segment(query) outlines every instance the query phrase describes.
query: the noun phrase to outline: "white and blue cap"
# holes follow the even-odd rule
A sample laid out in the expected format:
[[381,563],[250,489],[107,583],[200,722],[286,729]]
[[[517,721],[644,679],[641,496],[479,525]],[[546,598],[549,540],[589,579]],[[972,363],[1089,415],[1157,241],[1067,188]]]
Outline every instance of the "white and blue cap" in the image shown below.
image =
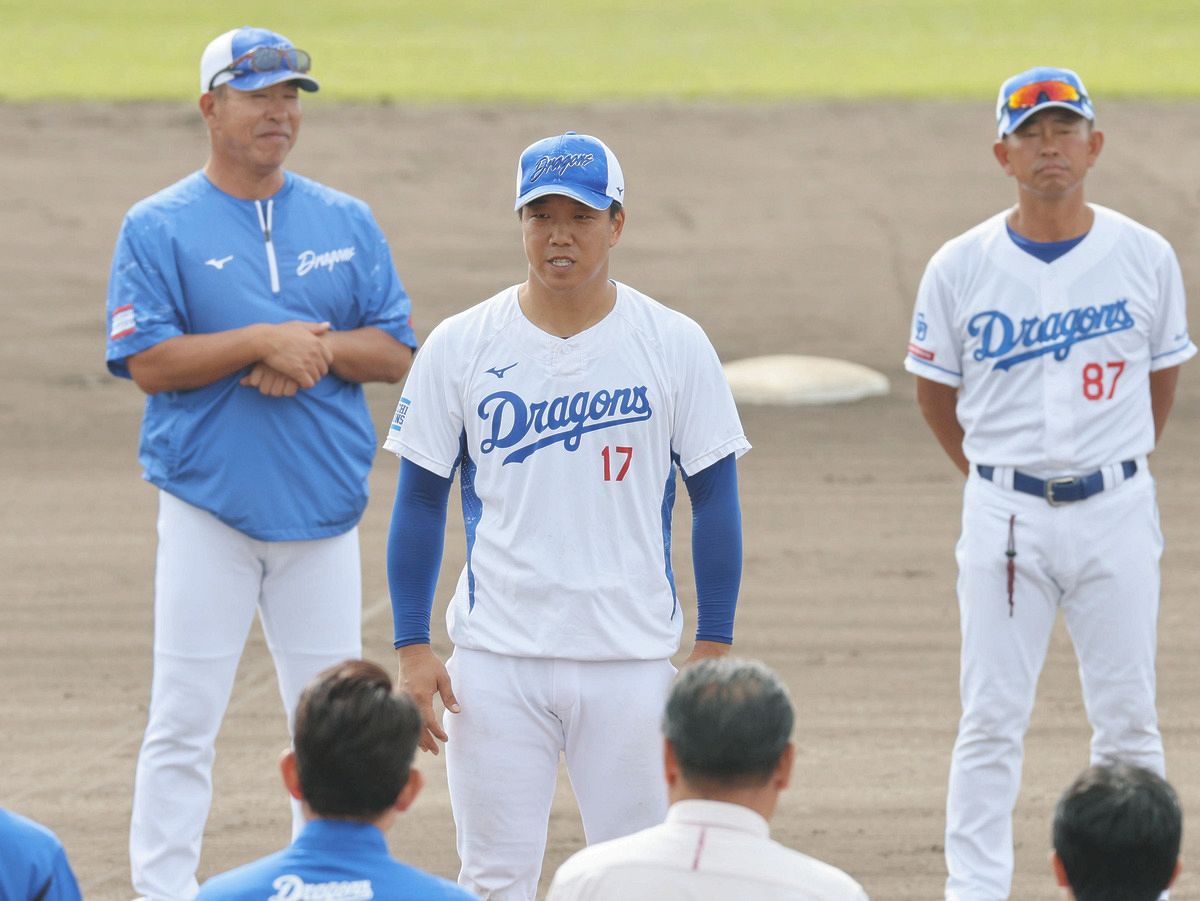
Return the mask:
[[1030,116],[1044,109],[1054,107],[1067,109],[1090,121],[1094,121],[1094,108],[1080,77],[1070,69],[1051,67],[1034,67],[1007,79],[1001,86],[997,102],[998,137],[1002,138],[1011,133]]
[[545,138],[529,146],[520,156],[517,168],[517,195],[514,209],[519,210],[530,201],[546,195],[562,195],[570,197],[598,210],[608,209],[614,201],[624,204],[624,181],[622,171],[615,155],[602,141],[592,136],[568,132],[563,135]]
[[[310,55],[296,48],[286,37],[266,29],[244,26],[220,35],[209,43],[202,55],[200,66],[200,88],[202,94],[222,84],[228,84],[238,91],[253,91],[284,81],[293,81],[303,90],[314,92],[320,88],[318,82],[308,74]],[[260,48],[283,52],[267,58],[272,62],[270,68],[259,70],[249,55]]]

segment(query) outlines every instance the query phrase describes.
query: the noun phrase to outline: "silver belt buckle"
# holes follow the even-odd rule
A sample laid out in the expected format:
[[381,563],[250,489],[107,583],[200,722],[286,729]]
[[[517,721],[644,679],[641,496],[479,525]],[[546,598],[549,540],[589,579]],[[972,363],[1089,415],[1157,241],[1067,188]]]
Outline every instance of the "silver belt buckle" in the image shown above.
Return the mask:
[[1059,477],[1045,480],[1044,495],[1047,502],[1052,506],[1061,506],[1071,502],[1069,501],[1059,501],[1054,498],[1053,490],[1056,485],[1070,485],[1078,480],[1074,477]]

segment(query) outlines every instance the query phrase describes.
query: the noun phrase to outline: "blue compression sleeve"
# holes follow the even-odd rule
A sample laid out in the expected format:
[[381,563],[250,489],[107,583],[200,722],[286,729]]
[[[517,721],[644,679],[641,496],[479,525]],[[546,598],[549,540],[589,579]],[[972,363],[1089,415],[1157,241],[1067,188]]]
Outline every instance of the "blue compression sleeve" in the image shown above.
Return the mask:
[[443,553],[448,499],[453,478],[443,478],[402,457],[387,549],[387,568],[394,623],[394,647],[430,642],[431,610]]
[[742,532],[735,456],[731,454],[684,480],[692,505],[692,549],[698,608],[696,640],[732,643],[734,619],[742,567]]

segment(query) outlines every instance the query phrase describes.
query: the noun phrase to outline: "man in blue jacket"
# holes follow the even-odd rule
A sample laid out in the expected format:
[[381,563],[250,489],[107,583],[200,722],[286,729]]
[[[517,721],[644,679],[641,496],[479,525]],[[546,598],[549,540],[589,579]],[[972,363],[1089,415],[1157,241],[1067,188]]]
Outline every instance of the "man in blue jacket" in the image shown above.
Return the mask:
[[300,127],[300,93],[317,90],[308,54],[274,32],[244,26],[213,39],[201,58],[199,106],[212,146],[205,167],[133,206],[125,218],[114,254],[108,294],[107,363],[112,374],[132,378],[147,395],[139,454],[145,478],[159,489],[153,680],[147,729],[137,764],[130,838],[133,885],[151,901],[185,901],[197,893],[196,871],[212,792],[213,747],[250,626],[258,613],[276,666],[283,704],[289,715],[303,686],[322,668],[361,653],[361,574],[357,526],[367,501],[367,479],[377,441],[360,383],[403,379],[415,346],[408,298],[396,274],[384,235],[364,202],[283,169]]
[[81,893],[63,847],[55,834],[47,828],[27,818],[0,808],[0,899],[7,901],[80,901]]

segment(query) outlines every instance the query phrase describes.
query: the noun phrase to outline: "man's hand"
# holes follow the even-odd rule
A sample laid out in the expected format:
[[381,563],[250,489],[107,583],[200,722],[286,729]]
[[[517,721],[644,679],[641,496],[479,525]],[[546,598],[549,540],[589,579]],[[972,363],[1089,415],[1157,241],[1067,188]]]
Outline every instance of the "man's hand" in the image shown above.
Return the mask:
[[419,744],[421,749],[437,755],[439,751],[437,739],[445,743],[447,736],[434,714],[433,697],[435,693],[439,695],[445,708],[452,713],[458,713],[460,708],[452,690],[451,680],[443,663],[432,651],[429,644],[416,644],[398,648],[399,665],[398,686],[412,697],[421,713],[424,725]]
[[717,658],[724,656],[730,653],[733,645],[716,642],[697,640],[694,645],[693,650],[683,664],[685,666],[704,659]]
[[274,397],[292,397],[300,390],[300,384],[264,363],[260,362],[254,365],[250,372],[240,380],[240,384],[247,387],[256,388],[264,395]]
[[334,357],[330,342],[321,339],[331,328],[329,321],[318,323],[295,320],[288,322],[264,326],[262,340],[264,347],[259,361],[297,384],[301,388],[312,388],[329,370]]

